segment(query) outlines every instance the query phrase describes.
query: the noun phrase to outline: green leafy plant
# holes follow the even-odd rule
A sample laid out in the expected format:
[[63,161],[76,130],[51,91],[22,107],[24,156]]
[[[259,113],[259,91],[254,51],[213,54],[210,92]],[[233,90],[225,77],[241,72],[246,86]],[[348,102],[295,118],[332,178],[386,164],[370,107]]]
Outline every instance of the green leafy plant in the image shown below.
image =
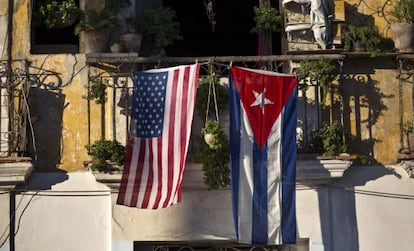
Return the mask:
[[380,47],[383,39],[376,26],[354,25],[349,24],[343,26],[343,36],[342,40],[343,44],[343,51],[352,51],[354,48],[354,43],[360,42],[364,49],[372,55],[370,56],[376,56],[381,51]]
[[308,152],[321,153],[325,156],[332,157],[337,156],[341,153],[345,153],[349,151],[349,147],[345,139],[342,125],[337,121],[336,121],[331,124],[323,123],[319,130],[315,131],[311,134],[310,139],[308,143],[307,149]]
[[86,146],[88,150],[88,154],[93,157],[93,162],[91,167],[93,170],[104,171],[108,170],[108,161],[114,162],[121,166],[124,162],[125,158],[125,147],[115,140],[106,140],[102,139],[94,142],[90,147]]
[[225,144],[226,140],[225,141],[226,138],[224,133],[219,122],[215,120],[207,120],[204,126],[201,131],[203,135],[211,135],[211,137],[208,143],[209,147],[214,150],[223,148],[223,144]]
[[87,95],[82,97],[88,100],[95,100],[95,103],[98,104],[104,104],[107,100],[107,95],[106,90],[108,86],[104,81],[100,80],[93,80],[95,81],[91,81],[91,86],[90,84],[89,89]]
[[107,34],[114,30],[117,26],[117,21],[116,17],[112,12],[105,8],[102,11],[90,10],[84,12],[83,18],[75,27],[75,35],[79,35],[83,31],[96,31],[102,33]]
[[228,158],[229,150],[229,145],[227,137],[221,127],[217,120],[207,120],[205,126],[201,129],[203,134],[211,133],[214,139],[209,146],[202,137],[198,138],[198,147],[196,153],[196,161],[203,164],[202,169],[204,174],[203,178],[204,182],[208,187],[210,189],[217,189],[221,187],[227,187],[230,183],[230,179],[229,156]]
[[62,1],[54,0],[45,0],[41,1],[35,1],[35,8],[34,17],[46,26],[47,29],[58,28],[62,28],[67,27],[75,23],[78,19],[81,12],[79,7],[74,0],[66,0]]
[[[336,91],[336,86],[333,82],[336,78],[337,74],[335,72],[335,66],[332,61],[332,60],[324,58],[320,58],[322,59],[311,61],[299,61],[299,67],[297,71],[297,75],[300,80],[299,89],[305,90],[310,86],[308,85],[316,81],[323,90],[324,98],[325,101],[327,94],[331,91]],[[325,104],[325,102],[322,102],[323,107]]]
[[180,27],[178,22],[176,19],[176,12],[172,9],[168,7],[161,7],[163,8],[152,9],[146,10],[141,20],[139,20],[138,27],[143,36],[146,37],[153,42],[154,46],[153,50],[151,54],[154,56],[166,56],[165,47],[171,45],[177,40],[181,40],[183,38],[180,34]]
[[395,22],[402,23],[414,23],[414,0],[398,0],[393,4],[393,8],[390,14],[394,19],[393,21]]
[[[218,120],[218,111],[226,109],[228,101],[228,94],[222,85],[220,85],[219,78],[215,73],[212,65],[209,65],[209,73],[200,78],[200,83],[198,87],[196,101],[196,109],[197,113],[201,118],[206,120],[201,132],[203,136],[198,138],[198,142],[195,153],[196,161],[203,164],[202,170],[204,174],[203,178],[205,183],[209,189],[217,189],[220,187],[225,187],[230,184],[230,175],[228,151],[229,151],[229,143],[227,137],[222,128]],[[215,115],[216,117],[215,121],[209,118]]]
[[104,8],[100,10],[91,9],[85,10],[87,11],[82,12],[82,18],[80,22],[75,26],[75,35],[79,35],[83,31],[94,31],[99,32],[104,34],[108,34],[118,27],[118,21],[117,16],[121,9],[128,6],[129,2],[128,0],[105,0]]
[[280,31],[281,27],[282,18],[277,9],[272,7],[259,7],[255,6],[254,9],[254,15],[255,13],[254,19],[256,23],[255,27],[253,27],[251,31],[259,33],[260,32],[271,32]]

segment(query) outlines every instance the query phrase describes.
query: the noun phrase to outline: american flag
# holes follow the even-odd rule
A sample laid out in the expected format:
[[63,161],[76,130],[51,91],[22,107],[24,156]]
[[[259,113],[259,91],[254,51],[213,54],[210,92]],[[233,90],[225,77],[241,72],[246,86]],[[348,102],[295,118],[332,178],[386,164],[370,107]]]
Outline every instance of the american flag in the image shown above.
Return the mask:
[[169,207],[181,201],[181,185],[191,130],[198,81],[199,64],[172,67],[168,68],[134,72],[133,77],[134,84],[131,117],[131,134],[126,149],[126,157],[117,204],[133,207],[155,209]]

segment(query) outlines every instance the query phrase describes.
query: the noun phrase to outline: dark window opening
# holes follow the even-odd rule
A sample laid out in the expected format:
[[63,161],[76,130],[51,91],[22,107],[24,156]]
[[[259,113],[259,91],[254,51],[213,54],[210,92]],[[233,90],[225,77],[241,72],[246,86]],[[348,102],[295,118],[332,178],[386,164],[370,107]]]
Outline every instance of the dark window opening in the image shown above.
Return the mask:
[[[37,12],[39,5],[42,1],[40,0],[36,0],[34,3],[32,16],[31,29],[31,53],[36,54],[64,53],[78,53],[79,49],[79,37],[74,34],[75,25],[79,21],[78,17],[73,24],[69,26],[61,28],[48,28],[44,22],[37,16]],[[79,7],[79,0],[75,0],[75,2]]]
[[[259,1],[243,0],[214,0],[215,5],[214,10],[216,23],[213,30],[206,11],[205,4],[208,0],[177,1],[171,0],[163,0],[163,6],[170,7],[176,11],[178,20],[180,24],[180,29],[183,40],[176,41],[173,45],[169,46],[166,50],[168,56],[243,56],[258,55],[258,34],[250,32],[254,25],[254,12],[253,7],[259,5]],[[273,54],[280,54],[281,49],[280,40],[280,33],[273,33]],[[272,5],[278,9],[278,4],[276,0]]]

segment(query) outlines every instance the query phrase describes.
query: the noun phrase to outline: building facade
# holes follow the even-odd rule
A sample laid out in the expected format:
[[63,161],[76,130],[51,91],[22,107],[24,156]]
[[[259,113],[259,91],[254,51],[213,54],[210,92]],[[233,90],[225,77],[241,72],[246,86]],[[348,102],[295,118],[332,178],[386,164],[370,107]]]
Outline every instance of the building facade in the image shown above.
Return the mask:
[[[0,39],[1,57],[0,154],[5,157],[0,160],[0,250],[105,250],[122,251],[143,250],[216,249],[332,250],[411,250],[410,238],[413,234],[414,185],[409,137],[404,125],[413,121],[413,54],[391,50],[377,53],[345,51],[341,40],[344,24],[369,24],[376,27],[384,38],[392,38],[388,8],[396,1],[321,1],[262,1],[252,4],[245,1],[202,1],[185,6],[171,1],[126,1],[124,5],[111,7],[119,11],[117,28],[107,35],[109,39],[103,52],[89,51],[87,32],[74,35],[75,23],[62,30],[45,28],[35,14],[40,1],[18,0],[0,0]],[[114,139],[125,145],[129,126],[128,105],[132,83],[131,71],[198,62],[213,62],[223,84],[228,82],[226,68],[232,64],[295,73],[301,61],[317,60],[323,57],[332,59],[338,73],[334,81],[339,89],[327,98],[330,109],[320,110],[320,91],[299,92],[299,114],[298,129],[306,135],[326,121],[339,120],[347,133],[353,137],[352,150],[359,158],[353,161],[321,160],[298,154],[297,167],[296,204],[298,245],[285,246],[253,247],[237,243],[233,223],[230,187],[211,190],[204,184],[202,166],[188,158],[184,174],[182,202],[170,208],[159,210],[144,210],[115,205],[121,172],[104,173],[90,170],[88,149],[97,139]],[[184,38],[165,50],[173,56],[155,57],[148,55],[152,45],[143,37],[140,51],[110,52],[110,46],[121,43],[122,34],[131,32],[129,25],[131,17],[142,17],[146,10],[166,5],[176,10]],[[283,30],[270,39],[273,52],[262,55],[261,38],[269,42],[269,37],[251,33],[252,7],[266,4],[277,7],[283,17]],[[107,84],[106,100],[102,105],[87,97],[92,84],[97,82]],[[105,9],[105,5],[96,1],[78,0],[75,4],[84,11]],[[196,115],[192,131],[192,142],[199,134],[203,119]],[[330,3],[332,8],[321,15],[327,18],[333,13],[335,18],[329,21],[314,18]],[[228,126],[224,109],[220,114],[224,126]],[[324,34],[332,39],[321,42],[320,37]],[[214,3],[212,10],[204,6],[206,2]]]

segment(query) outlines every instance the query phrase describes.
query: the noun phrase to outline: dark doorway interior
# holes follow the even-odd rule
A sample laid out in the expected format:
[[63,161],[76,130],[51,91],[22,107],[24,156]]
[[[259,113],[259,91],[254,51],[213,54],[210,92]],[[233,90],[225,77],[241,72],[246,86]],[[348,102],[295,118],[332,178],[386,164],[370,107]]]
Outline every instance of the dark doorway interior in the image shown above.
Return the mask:
[[[254,14],[253,7],[258,5],[258,1],[244,0],[215,0],[214,10],[216,14],[216,24],[213,31],[206,12],[205,5],[205,0],[163,0],[163,5],[174,9],[177,13],[178,20],[180,24],[180,29],[183,40],[177,41],[171,46],[166,49],[168,56],[240,56],[257,55],[258,45],[258,37],[256,33],[251,33],[250,31],[254,25]],[[273,53],[275,54],[280,52],[280,35],[276,33],[273,44],[277,45]]]

